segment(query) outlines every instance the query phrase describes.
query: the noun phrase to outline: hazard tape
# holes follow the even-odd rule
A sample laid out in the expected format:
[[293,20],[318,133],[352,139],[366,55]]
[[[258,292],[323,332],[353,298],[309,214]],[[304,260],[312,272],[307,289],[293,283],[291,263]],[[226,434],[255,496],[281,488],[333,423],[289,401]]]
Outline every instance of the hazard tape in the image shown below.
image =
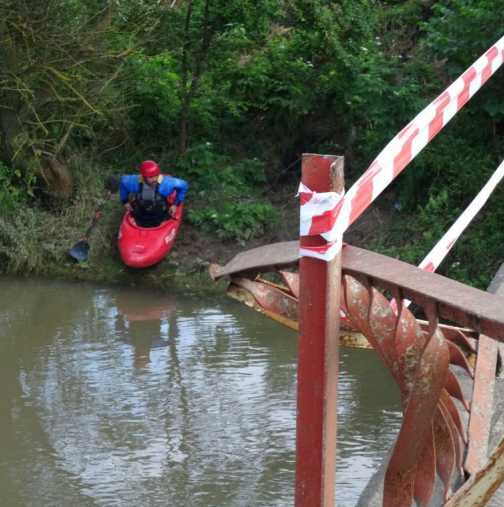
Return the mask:
[[434,272],[450,251],[460,236],[485,204],[496,187],[504,176],[504,162],[502,162],[484,186],[470,204],[426,256],[419,265],[420,268],[426,271]]
[[341,251],[342,245],[342,238],[333,242],[329,242],[324,245],[318,246],[301,246],[299,252],[300,257],[310,257],[315,258],[320,260],[329,261],[335,258],[337,254]]
[[300,236],[309,236],[320,235],[333,228],[337,215],[334,211],[339,209],[343,201],[344,193],[330,192],[315,192],[311,190],[302,183],[300,183],[298,191],[301,206],[300,217]]
[[[337,194],[320,199],[322,203],[319,208],[314,200],[305,212],[302,208],[312,201],[314,193],[305,188],[300,194],[305,196],[301,200],[301,213],[303,222],[301,235],[319,234],[331,244],[341,244],[342,235],[348,228],[438,133],[498,69],[504,61],[504,36],[498,41],[442,93],[407,125],[400,133],[395,136],[372,163],[368,169],[355,183],[343,198]],[[335,249],[328,249],[326,254],[322,254],[324,260],[331,260],[330,255],[336,255]],[[305,255],[313,247],[304,248],[300,255]],[[331,209],[326,208],[329,200],[334,204]]]
[[[502,162],[485,185],[469,205],[446,232],[421,262],[418,267],[429,272],[434,272],[449,253],[456,242],[464,231],[488,200],[491,195],[504,176],[504,162]],[[391,300],[391,306],[395,313],[397,313],[397,304],[395,300]],[[403,307],[408,307],[411,302],[408,300],[403,300]]]
[[[321,193],[312,191],[301,182],[297,193],[301,202],[300,219],[300,236],[312,236],[319,235],[332,228],[337,217],[334,212],[342,203],[344,193],[330,192],[325,192]],[[321,246],[300,246],[300,257],[311,257],[316,259],[329,261],[335,257],[341,249],[342,236],[335,241],[331,241]]]

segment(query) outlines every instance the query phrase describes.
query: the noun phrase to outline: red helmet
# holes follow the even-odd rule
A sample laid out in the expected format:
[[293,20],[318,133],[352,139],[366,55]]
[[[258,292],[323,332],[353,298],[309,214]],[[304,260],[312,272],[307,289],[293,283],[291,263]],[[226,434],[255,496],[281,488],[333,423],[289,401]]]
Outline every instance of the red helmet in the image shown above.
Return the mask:
[[154,161],[152,160],[145,160],[147,161],[143,161],[140,165],[140,173],[144,178],[148,178],[158,176],[160,173],[160,168],[158,164]]

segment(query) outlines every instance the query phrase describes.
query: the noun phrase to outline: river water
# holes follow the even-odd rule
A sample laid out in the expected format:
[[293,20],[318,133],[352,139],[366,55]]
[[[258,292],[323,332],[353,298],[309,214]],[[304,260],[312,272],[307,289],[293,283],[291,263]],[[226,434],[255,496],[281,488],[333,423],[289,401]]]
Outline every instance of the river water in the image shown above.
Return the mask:
[[[296,334],[231,300],[201,298],[196,295],[168,294],[130,288],[108,288],[41,281],[0,279],[0,460],[0,506],[73,506],[280,507],[293,505],[295,461]],[[391,379],[372,351],[341,349],[338,412],[337,506],[352,507],[383,455],[389,451],[400,423],[398,394]]]

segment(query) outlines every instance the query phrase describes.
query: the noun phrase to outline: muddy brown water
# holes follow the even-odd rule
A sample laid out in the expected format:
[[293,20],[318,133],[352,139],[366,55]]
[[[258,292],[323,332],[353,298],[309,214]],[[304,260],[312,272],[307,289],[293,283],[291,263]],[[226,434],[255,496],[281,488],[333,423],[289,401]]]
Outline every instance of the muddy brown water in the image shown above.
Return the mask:
[[[296,334],[227,298],[214,300],[186,294],[167,294],[129,288],[107,288],[42,281],[4,279],[0,281],[0,446],[0,506],[70,506],[281,507],[293,505],[295,462]],[[389,376],[372,351],[342,349],[340,360],[338,419],[337,506],[353,506],[368,479],[391,446],[400,422],[398,394]]]

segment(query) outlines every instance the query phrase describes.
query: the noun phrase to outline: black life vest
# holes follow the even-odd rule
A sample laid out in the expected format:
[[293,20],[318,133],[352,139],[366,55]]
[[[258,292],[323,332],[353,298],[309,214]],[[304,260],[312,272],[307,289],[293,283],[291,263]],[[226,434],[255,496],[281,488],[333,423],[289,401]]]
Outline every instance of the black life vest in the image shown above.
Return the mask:
[[168,208],[165,197],[164,199],[159,192],[159,184],[157,184],[153,187],[144,183],[140,183],[140,188],[137,194],[134,202],[133,215],[138,225],[142,227],[154,227],[158,226],[169,217]]

